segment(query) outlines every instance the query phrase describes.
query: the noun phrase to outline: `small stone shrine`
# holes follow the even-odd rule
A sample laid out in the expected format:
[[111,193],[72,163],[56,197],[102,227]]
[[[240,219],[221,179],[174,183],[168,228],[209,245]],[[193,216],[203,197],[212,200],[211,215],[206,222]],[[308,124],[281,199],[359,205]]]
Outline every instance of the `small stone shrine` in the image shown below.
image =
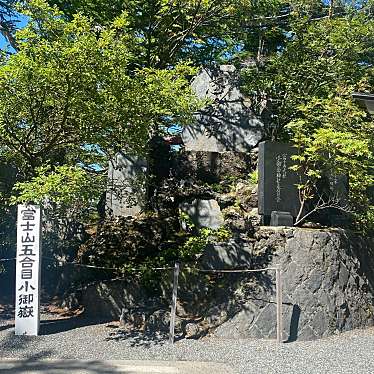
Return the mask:
[[296,217],[300,208],[300,203],[298,194],[298,190],[296,186],[299,183],[297,174],[293,171],[289,169],[294,163],[290,157],[297,152],[291,145],[284,143],[266,141],[259,144],[258,177],[259,183],[258,192],[259,212],[264,218],[264,222],[269,222],[269,218],[273,212],[287,212]]
[[145,183],[147,168],[147,162],[139,157],[134,157],[120,153],[119,153],[113,161],[109,163],[108,178],[108,184],[106,200],[106,213],[113,216],[135,216],[141,211],[144,206],[146,198],[146,188]]
[[249,102],[240,92],[239,87],[239,79],[236,69],[233,65],[221,65],[218,69],[214,70],[203,69],[197,77],[192,81],[192,87],[196,94],[201,99],[207,99],[211,100],[211,104],[199,111],[194,124],[186,127],[182,133],[182,137],[186,151],[200,151],[221,153],[226,151],[241,152],[248,152],[257,145],[263,136],[263,123],[251,113]]

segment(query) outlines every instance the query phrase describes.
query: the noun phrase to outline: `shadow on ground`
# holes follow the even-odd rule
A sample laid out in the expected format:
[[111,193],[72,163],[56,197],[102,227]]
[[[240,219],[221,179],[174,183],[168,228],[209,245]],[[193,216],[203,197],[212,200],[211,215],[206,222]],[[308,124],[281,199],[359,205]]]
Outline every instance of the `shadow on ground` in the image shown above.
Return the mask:
[[[83,315],[74,315],[70,317],[55,317],[47,319],[43,318],[43,306],[42,311],[40,326],[40,335],[47,335],[54,334],[86,326],[111,322],[113,320],[109,318],[88,318]],[[14,324],[15,312],[14,304],[6,303],[0,303],[0,331],[9,329],[14,328]],[[47,315],[52,315],[57,313],[47,313]]]
[[[54,334],[71,330],[82,327],[87,326],[105,323],[111,322],[111,319],[89,319],[82,317],[78,316],[78,317],[67,318],[63,319],[47,320],[42,320],[40,323],[40,328],[39,335],[47,335]],[[4,326],[0,326],[0,331],[9,329],[14,328],[14,323],[6,322]]]
[[[0,363],[0,372],[3,374],[23,374],[31,373],[35,374],[39,373],[52,374],[62,374],[66,373],[77,374],[93,374],[98,373],[103,374],[118,373],[118,368],[101,361],[58,360],[54,361],[40,361],[51,353],[49,350],[41,353],[24,360],[2,360]],[[129,370],[120,371],[125,374],[134,374],[134,372]]]
[[64,319],[48,320],[41,321],[40,330],[40,335],[47,335],[54,334],[67,331],[86,326],[96,325],[98,324],[107,323],[113,321],[110,319],[89,319],[82,316],[73,317]]
[[121,341],[128,340],[131,347],[138,347],[140,346],[143,347],[148,348],[154,345],[165,345],[168,341],[168,334],[163,332],[144,332],[137,330],[129,331],[120,329],[118,331],[110,333],[108,338],[104,339],[107,341]]

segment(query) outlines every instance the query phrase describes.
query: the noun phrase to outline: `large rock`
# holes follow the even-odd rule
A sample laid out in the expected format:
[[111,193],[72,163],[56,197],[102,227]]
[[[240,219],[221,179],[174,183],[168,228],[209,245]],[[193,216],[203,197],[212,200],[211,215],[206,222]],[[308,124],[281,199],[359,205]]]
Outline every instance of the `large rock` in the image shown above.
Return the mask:
[[[292,230],[274,229],[273,234],[269,228],[264,235],[258,232],[258,243],[265,247],[270,247],[274,249],[268,266],[280,265],[282,269],[283,295],[284,339],[293,340],[311,340],[331,335],[338,332],[374,325],[374,260],[367,248],[373,248],[373,244],[342,230],[328,231],[297,229]],[[275,285],[273,272],[265,272],[256,284],[243,284],[242,289],[243,296],[241,309],[216,330],[216,335],[233,338],[275,338],[276,330]]]
[[264,127],[261,121],[255,117],[249,108],[249,101],[241,93],[239,89],[239,78],[234,66],[230,65],[222,65],[219,69],[213,70],[203,69],[193,82],[192,87],[200,99],[211,99],[211,104],[199,112],[193,125],[187,126],[182,133],[182,138],[187,151],[223,152],[228,151],[248,152],[257,145],[263,136]]
[[[348,231],[263,227],[254,233],[254,238],[240,241],[239,237],[226,243],[210,244],[195,267],[206,269],[250,268],[254,269],[271,268],[280,265],[282,272],[283,296],[283,340],[311,340],[350,330],[374,325],[374,258],[373,253],[374,239],[366,239]],[[179,309],[178,315],[188,322],[187,335],[196,338],[212,331],[216,336],[227,338],[276,338],[276,298],[274,270],[247,274],[201,273],[182,266],[178,292]],[[171,298],[170,284],[172,272],[164,272],[165,279],[161,280],[163,292],[151,300],[142,287],[131,282],[109,281],[90,286],[82,291],[86,313],[91,316],[117,318],[124,307],[135,322],[139,315],[147,315],[142,319],[147,320],[158,310],[166,310]],[[163,299],[163,305],[158,304]]]
[[89,285],[81,290],[81,302],[84,308],[85,316],[90,318],[119,320],[123,310],[144,310],[147,306],[147,310],[155,310],[159,308],[160,304],[156,298],[151,298],[139,284],[133,281],[124,279],[124,280],[119,279],[119,280],[96,282]]

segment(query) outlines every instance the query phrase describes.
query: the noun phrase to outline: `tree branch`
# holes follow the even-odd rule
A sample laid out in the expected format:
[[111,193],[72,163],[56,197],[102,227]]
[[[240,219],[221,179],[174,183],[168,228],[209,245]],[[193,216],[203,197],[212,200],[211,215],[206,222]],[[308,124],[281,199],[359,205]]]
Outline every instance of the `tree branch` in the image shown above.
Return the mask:
[[[351,213],[352,211],[348,203],[343,205],[342,204],[340,198],[339,200],[339,196],[335,195],[334,197],[330,197],[326,202],[321,195],[319,197],[315,207],[303,216],[301,218],[299,214],[294,225],[295,227],[305,221],[305,219],[314,213],[318,211],[331,208],[339,210],[346,213]],[[303,200],[303,203],[305,203],[305,200]]]

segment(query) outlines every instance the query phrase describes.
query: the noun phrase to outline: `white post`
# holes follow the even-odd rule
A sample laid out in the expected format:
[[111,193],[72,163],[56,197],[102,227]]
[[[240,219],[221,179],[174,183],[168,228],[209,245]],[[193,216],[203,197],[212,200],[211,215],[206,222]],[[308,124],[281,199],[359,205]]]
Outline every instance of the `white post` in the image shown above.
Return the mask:
[[283,336],[283,326],[282,305],[282,287],[281,272],[281,268],[277,265],[276,272],[276,289],[277,311],[277,343],[282,343],[283,339],[282,334]]
[[40,290],[41,256],[41,210],[39,206],[33,205],[18,205],[17,228],[17,248],[16,271],[16,287],[15,310],[15,335],[38,335],[39,331],[40,315]]
[[171,304],[171,307],[170,324],[169,343],[172,344],[174,343],[174,339],[175,321],[176,313],[177,293],[178,284],[179,268],[179,263],[175,263],[173,281],[172,306]]

